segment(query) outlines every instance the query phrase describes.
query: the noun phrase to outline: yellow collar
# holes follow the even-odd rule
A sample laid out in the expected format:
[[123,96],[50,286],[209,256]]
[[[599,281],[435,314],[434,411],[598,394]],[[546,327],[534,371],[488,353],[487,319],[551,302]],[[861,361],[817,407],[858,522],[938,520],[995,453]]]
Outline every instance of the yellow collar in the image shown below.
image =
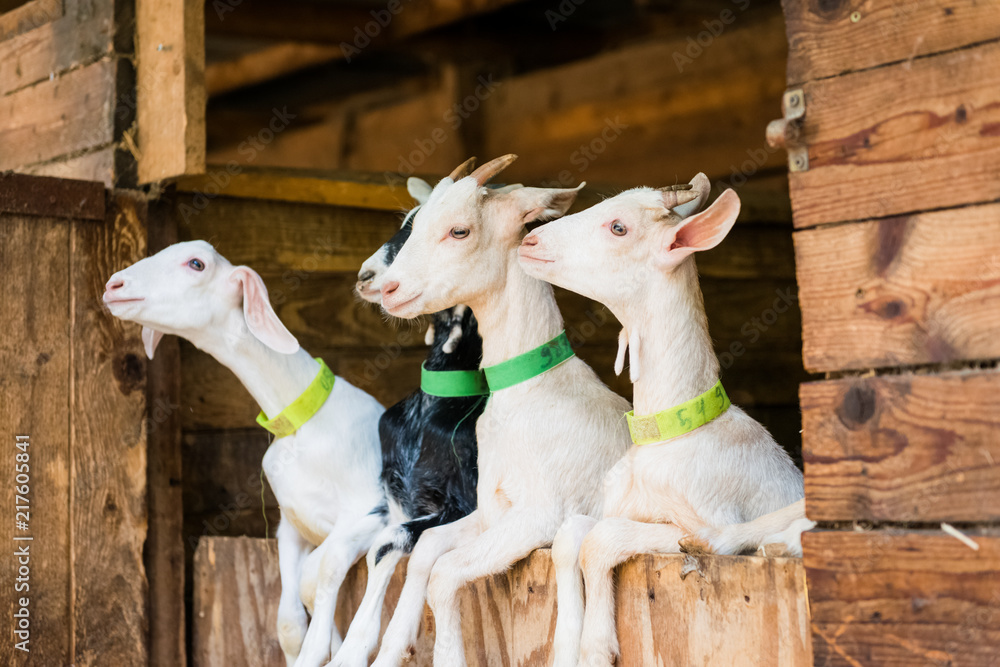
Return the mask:
[[695,398],[660,412],[645,416],[636,417],[633,410],[625,414],[633,442],[637,445],[657,443],[686,434],[710,422],[722,414],[730,407],[731,403],[719,380],[712,388]]
[[320,357],[315,359],[320,365],[320,370],[307,389],[294,401],[280,413],[272,419],[268,419],[263,411],[257,416],[257,423],[264,428],[272,433],[279,439],[293,434],[318,412],[329,396],[334,385],[335,375]]

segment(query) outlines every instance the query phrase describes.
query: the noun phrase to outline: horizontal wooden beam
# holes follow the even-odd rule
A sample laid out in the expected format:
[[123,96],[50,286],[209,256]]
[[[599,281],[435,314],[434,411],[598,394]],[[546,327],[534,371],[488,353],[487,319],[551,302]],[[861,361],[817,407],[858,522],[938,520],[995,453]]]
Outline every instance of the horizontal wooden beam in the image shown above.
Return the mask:
[[904,61],[985,41],[995,40],[1000,34],[1000,5],[972,0],[914,3],[907,0],[891,0],[857,8],[849,3],[820,4],[806,0],[785,0],[782,4],[785,12],[790,49],[787,76],[789,85],[896,62]]
[[1000,338],[989,333],[1000,328],[1000,204],[983,205],[795,232],[794,237],[803,325],[803,351],[806,368],[813,372],[1000,358]]
[[233,59],[207,64],[205,68],[205,86],[207,94],[210,97],[278,78],[305,68],[342,57],[342,52],[339,47],[323,44],[315,44],[291,42],[282,42],[246,53]]
[[33,176],[11,173],[0,173],[0,213],[93,220],[103,221],[105,217],[105,189],[103,183],[41,176]]
[[790,190],[796,227],[804,228],[833,222],[879,218],[1000,199],[1000,95],[1000,41],[904,63],[812,82],[804,85],[805,113],[800,140],[808,147],[808,170],[790,173]]
[[974,372],[956,372],[933,375],[892,375],[807,383],[801,389],[807,516],[816,521],[965,522],[1000,520],[1000,414],[1000,370]]
[[808,580],[815,664],[842,667],[911,667],[915,665],[957,665],[983,667],[995,665],[1000,646],[1000,537],[980,531],[967,531],[979,550],[939,531],[871,532],[812,531],[803,535],[804,562]]

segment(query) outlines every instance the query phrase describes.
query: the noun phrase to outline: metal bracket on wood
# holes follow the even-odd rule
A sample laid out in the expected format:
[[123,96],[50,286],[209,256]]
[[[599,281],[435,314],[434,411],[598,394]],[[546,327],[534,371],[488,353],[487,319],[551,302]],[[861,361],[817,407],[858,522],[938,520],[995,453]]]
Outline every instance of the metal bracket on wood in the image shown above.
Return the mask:
[[798,172],[807,171],[809,167],[807,147],[799,141],[802,123],[805,113],[805,98],[803,88],[785,91],[782,103],[783,111],[783,118],[771,121],[767,126],[766,135],[768,145],[774,148],[783,148],[787,151],[789,168],[790,172]]

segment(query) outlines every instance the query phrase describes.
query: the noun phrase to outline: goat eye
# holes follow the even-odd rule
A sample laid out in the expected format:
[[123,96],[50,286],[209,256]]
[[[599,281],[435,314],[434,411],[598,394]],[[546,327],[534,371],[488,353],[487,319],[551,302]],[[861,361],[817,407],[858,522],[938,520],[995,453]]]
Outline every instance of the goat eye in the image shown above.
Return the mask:
[[189,267],[196,271],[203,271],[205,267],[202,261],[196,258],[191,260],[187,263]]
[[469,234],[469,229],[463,228],[453,228],[450,233],[450,237],[458,239],[462,239],[466,238]]
[[623,236],[627,234],[627,229],[623,223],[619,220],[616,220],[611,223],[610,228],[613,234],[617,236]]

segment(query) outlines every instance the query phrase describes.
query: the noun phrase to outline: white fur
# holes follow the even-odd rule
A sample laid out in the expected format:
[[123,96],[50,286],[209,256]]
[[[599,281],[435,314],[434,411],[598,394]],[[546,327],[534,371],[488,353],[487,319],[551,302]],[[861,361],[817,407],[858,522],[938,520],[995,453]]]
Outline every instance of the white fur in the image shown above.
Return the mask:
[[[465,665],[457,593],[467,582],[504,570],[536,548],[550,544],[564,521],[573,515],[601,516],[601,479],[628,448],[627,428],[621,416],[629,404],[606,388],[588,366],[575,357],[539,376],[493,394],[477,426],[479,453],[478,510],[461,521],[427,532],[417,544],[402,595],[375,665],[398,665],[416,634],[425,587],[436,619],[435,664],[453,666]],[[475,174],[452,183],[449,178],[439,183],[414,220],[413,233],[385,275],[382,286],[383,306],[394,316],[413,317],[463,303],[473,308],[484,343],[483,366],[493,365],[527,351],[555,337],[564,326],[550,285],[529,277],[518,267],[517,250],[526,222],[562,215],[575,198],[576,191],[528,188],[491,192]],[[469,231],[463,239],[450,235],[455,228]],[[568,548],[561,544],[560,553],[573,549],[571,535]],[[433,545],[424,545],[431,532]]]
[[[278,637],[289,666],[318,667],[341,644],[333,619],[338,590],[349,568],[368,548],[385,523],[384,514],[370,512],[385,501],[380,481],[381,453],[377,424],[384,409],[370,396],[338,376],[328,399],[314,416],[294,434],[274,441],[263,458],[263,468],[282,510],[277,533],[282,590],[278,613]],[[319,364],[295,342],[270,308],[262,280],[246,267],[234,267],[204,240],[176,244],[113,275],[103,299],[114,316],[143,325],[150,357],[162,333],[182,336],[232,370],[269,417],[277,415],[306,389],[319,371]],[[307,601],[313,615],[308,630],[303,598]],[[205,268],[199,272],[189,265],[196,258]],[[262,292],[246,292],[249,282]],[[253,299],[257,310],[248,310]]]
[[[708,211],[685,218],[703,205],[710,189],[707,178],[700,174],[692,182],[695,198],[644,188],[628,191],[584,211],[542,226],[525,239],[519,254],[525,272],[604,303],[625,326],[620,345],[628,344],[636,415],[649,415],[691,399],[711,388],[719,378],[719,365],[712,347],[692,252],[718,245],[734,223],[739,207],[735,193],[724,194]],[[721,553],[734,553],[774,534],[794,549],[798,539],[785,529],[803,526],[804,506],[795,502],[803,497],[802,475],[764,427],[734,406],[709,424],[667,442],[633,447],[605,480],[604,518],[582,540],[579,559],[587,588],[580,654],[580,665],[608,665],[618,655],[611,570],[628,558],[641,553],[678,552],[683,536],[701,531]],[[576,594],[559,606],[559,615],[578,618],[584,599]],[[581,632],[576,621],[556,630]],[[623,236],[611,231],[617,221],[627,228]],[[774,512],[758,525],[738,526]],[[572,644],[574,638],[557,636],[556,643]],[[570,567],[565,558],[556,567]],[[619,369],[624,350],[619,351]]]

